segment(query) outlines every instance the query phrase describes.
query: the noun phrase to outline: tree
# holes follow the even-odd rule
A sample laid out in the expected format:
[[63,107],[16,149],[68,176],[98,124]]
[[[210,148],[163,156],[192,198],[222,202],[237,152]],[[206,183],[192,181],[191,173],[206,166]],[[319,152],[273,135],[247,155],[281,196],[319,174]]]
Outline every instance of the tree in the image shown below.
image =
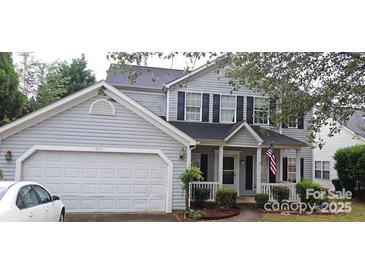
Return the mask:
[[30,102],[33,110],[38,109],[56,101],[82,89],[94,83],[95,83],[95,77],[92,71],[87,69],[87,62],[85,58],[83,54],[81,58],[73,59],[71,63],[63,62],[50,64],[47,68],[47,75],[45,81],[38,87],[36,99]]
[[179,178],[182,182],[183,183],[182,188],[183,191],[185,191],[185,208],[188,209],[189,207],[189,194],[190,196],[189,189],[189,184],[194,181],[202,181],[203,179],[202,173],[200,169],[201,168],[190,166],[179,176]]
[[48,64],[42,62],[35,57],[33,53],[29,52],[21,52],[17,54],[21,57],[21,61],[17,63],[16,67],[19,77],[20,82],[19,87],[22,93],[26,95],[29,98],[34,98],[37,93],[38,87],[43,84],[45,80],[48,73]]
[[[145,64],[150,57],[157,57],[162,59],[173,60],[178,54],[183,55],[192,64],[203,57],[209,61],[218,56],[217,61],[217,71],[226,68],[225,73],[232,87],[232,92],[244,87],[263,92],[270,97],[270,102],[276,102],[276,108],[270,108],[270,122],[275,129],[288,122],[288,118],[296,118],[314,109],[314,115],[310,122],[308,138],[311,143],[320,147],[324,144],[323,139],[315,140],[316,135],[323,125],[329,125],[330,130],[329,137],[339,132],[344,121],[348,119],[356,109],[365,110],[365,53],[337,52],[326,53],[316,52],[296,52],[230,53],[176,52],[165,53],[159,52],[136,52],[132,53],[118,52],[110,52],[107,57],[115,61],[122,67],[132,64]],[[331,117],[333,122],[328,122]],[[187,70],[192,69],[188,65]]]
[[24,109],[26,102],[26,98],[18,89],[19,82],[18,80],[18,76],[16,72],[12,61],[11,54],[6,52],[0,52],[0,126],[13,120],[21,115]]

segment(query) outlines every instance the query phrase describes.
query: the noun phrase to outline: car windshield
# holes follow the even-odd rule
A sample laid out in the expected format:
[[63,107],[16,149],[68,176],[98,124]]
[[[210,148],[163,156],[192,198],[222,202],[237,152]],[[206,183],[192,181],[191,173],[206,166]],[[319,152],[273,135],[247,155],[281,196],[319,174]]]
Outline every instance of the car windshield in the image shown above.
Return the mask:
[[6,188],[4,187],[0,187],[0,201],[8,189],[6,186]]

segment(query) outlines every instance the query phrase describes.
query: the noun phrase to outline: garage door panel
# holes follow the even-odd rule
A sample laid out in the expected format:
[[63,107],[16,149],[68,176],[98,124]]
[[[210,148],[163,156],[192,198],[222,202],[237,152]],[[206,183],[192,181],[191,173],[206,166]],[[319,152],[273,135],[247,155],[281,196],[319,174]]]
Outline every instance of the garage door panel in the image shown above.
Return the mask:
[[[60,196],[69,212],[132,212],[155,211],[165,211],[166,197],[167,165],[158,155],[124,153],[115,153],[65,152],[45,152],[39,151],[34,154],[23,163],[23,179],[36,181],[42,183],[54,195]],[[57,158],[57,164],[54,163]]]

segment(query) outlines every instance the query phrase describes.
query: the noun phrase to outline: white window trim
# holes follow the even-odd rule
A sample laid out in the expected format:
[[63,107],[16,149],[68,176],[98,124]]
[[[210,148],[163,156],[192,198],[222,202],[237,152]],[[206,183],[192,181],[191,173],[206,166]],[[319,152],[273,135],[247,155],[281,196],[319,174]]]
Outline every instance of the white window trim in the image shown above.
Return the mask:
[[[202,115],[203,99],[203,93],[201,92],[185,92],[185,104],[184,109],[185,107],[184,112],[184,121],[191,122],[202,122]],[[187,121],[186,116],[187,110],[186,112],[187,106],[186,101],[187,103],[186,97],[187,99],[187,94],[200,94],[201,99],[200,110],[200,117],[199,121],[195,120],[188,120]]]
[[[115,108],[113,104],[109,101],[106,99],[99,99],[97,100],[96,100],[90,105],[89,112],[90,115],[107,116],[115,116]],[[98,103],[99,102],[105,102],[110,105],[112,109],[112,113],[111,115],[103,114],[96,114],[92,112],[93,110],[94,105]]]
[[260,98],[267,99],[268,101],[269,97],[261,96],[254,96],[253,99],[253,124],[256,125],[268,125],[270,124],[269,119],[270,121],[269,117],[270,119],[269,114],[270,110],[268,106],[268,120],[267,118],[268,122],[266,124],[264,123],[256,123],[255,120],[255,104],[256,98]]
[[[236,123],[237,117],[237,95],[224,94],[220,94],[220,108],[219,119],[220,123],[229,124],[231,124]],[[234,102],[235,100],[234,115],[234,122],[223,122],[222,119],[222,96],[234,97],[235,98]],[[230,109],[225,109],[228,110],[232,110]]]
[[296,125],[297,126],[293,127],[289,125],[290,123],[289,121],[288,124],[287,128],[292,129],[298,129],[298,124],[299,122],[297,118],[295,121]]
[[[330,177],[331,173],[330,168],[331,162],[329,161],[314,161],[314,178],[317,179],[326,180],[330,180],[331,176]],[[324,162],[328,162],[329,163],[329,167],[328,170],[324,170],[323,165]],[[324,178],[323,173],[325,171],[327,171],[329,174],[329,178],[327,179]],[[319,162],[320,164],[320,169],[316,169],[316,162]],[[320,176],[318,179],[316,176],[316,171],[320,171]]]
[[27,151],[16,160],[15,173],[15,181],[22,181],[22,176],[23,162],[36,152],[39,151],[59,151],[63,152],[67,151],[72,152],[84,152],[107,153],[126,153],[149,154],[154,154],[159,156],[167,165],[167,170],[166,193],[166,202],[165,209],[166,213],[172,213],[172,196],[173,174],[173,164],[169,158],[160,150],[156,149],[149,149],[127,148],[121,148],[99,147],[84,147],[62,146],[51,146],[35,145]]

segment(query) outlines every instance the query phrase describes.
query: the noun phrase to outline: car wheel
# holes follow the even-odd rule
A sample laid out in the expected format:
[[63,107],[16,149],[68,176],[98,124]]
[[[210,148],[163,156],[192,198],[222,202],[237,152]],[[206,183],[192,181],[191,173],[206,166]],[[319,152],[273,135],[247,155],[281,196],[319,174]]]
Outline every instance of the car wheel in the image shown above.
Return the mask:
[[63,210],[62,211],[59,218],[59,222],[64,222],[64,220],[65,214]]

